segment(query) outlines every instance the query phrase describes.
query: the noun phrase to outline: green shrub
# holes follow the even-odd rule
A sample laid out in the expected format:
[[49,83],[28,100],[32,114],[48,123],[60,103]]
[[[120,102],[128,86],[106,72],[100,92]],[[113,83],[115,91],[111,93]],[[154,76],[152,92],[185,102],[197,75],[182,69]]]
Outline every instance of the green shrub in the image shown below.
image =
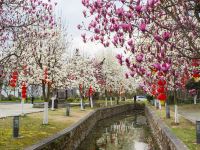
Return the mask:
[[147,93],[146,97],[149,102],[154,99],[154,97],[148,94]]
[[20,97],[17,97],[13,95],[8,95],[8,97],[4,100],[13,101],[19,100],[20,102]]

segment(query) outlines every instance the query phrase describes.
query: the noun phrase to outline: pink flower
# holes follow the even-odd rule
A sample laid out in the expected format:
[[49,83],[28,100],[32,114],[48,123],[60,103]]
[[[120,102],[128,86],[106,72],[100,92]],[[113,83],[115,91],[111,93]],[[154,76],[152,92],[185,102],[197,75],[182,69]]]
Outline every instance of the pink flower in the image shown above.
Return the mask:
[[154,7],[155,1],[156,0],[148,0],[148,4],[152,9]]
[[130,68],[130,61],[127,57],[125,60],[125,61],[128,68]]
[[135,72],[131,71],[133,72],[130,72],[130,76],[133,77],[135,76]]
[[154,37],[155,40],[159,42],[161,42],[161,37],[157,34],[155,34]]
[[118,24],[114,24],[113,26],[115,31],[117,32],[119,29],[119,25]]
[[117,58],[119,63],[120,63],[121,66],[123,61],[122,58],[123,56],[121,54],[117,54],[116,58]]
[[166,41],[171,37],[171,34],[168,32],[164,32],[162,35],[163,40]]
[[161,65],[161,69],[163,72],[167,72],[169,70],[170,66],[168,63],[165,63]]
[[99,36],[97,35],[95,35],[94,38],[95,40],[99,40]]
[[131,24],[123,23],[121,25],[122,29],[126,32],[127,31],[131,31],[132,25]]
[[79,30],[83,27],[79,24],[77,27]]
[[192,95],[196,95],[197,92],[196,89],[192,89],[188,91],[190,92],[189,93]]
[[129,46],[133,46],[133,40],[131,39],[127,42]]
[[82,0],[82,4],[85,6],[87,6],[89,4],[89,0]]
[[96,34],[99,34],[100,32],[101,31],[97,28],[95,28],[94,31]]
[[146,30],[146,24],[144,22],[139,25],[139,29],[143,32],[147,31]]
[[155,63],[154,65],[153,63],[153,67],[158,70],[160,70],[161,67],[159,63]]
[[85,18],[86,16],[86,11],[84,9],[83,14]]
[[129,77],[128,73],[125,73],[125,74],[126,79],[130,78]]
[[124,9],[123,8],[119,8],[116,10],[116,14],[119,16],[123,16],[124,12]]
[[136,61],[140,63],[143,61],[143,54],[138,54],[136,57]]
[[142,6],[141,5],[137,5],[135,8],[135,10],[138,12],[136,13],[141,13],[142,11]]

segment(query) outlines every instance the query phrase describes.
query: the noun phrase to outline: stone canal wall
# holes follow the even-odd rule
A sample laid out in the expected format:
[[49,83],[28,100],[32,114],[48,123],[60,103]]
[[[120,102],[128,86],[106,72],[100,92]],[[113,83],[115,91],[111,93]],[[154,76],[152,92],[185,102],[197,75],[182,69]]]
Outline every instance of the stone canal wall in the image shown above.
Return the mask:
[[[121,105],[112,107],[104,108],[100,108],[95,110],[88,114],[88,115],[72,126],[54,135],[53,136],[43,140],[39,143],[25,149],[26,150],[73,150],[77,148],[78,146],[85,138],[89,133],[96,123],[96,122],[100,120],[109,117],[113,117],[111,116],[116,115],[134,109],[134,105],[132,104],[128,104],[124,105]],[[144,109],[144,105],[137,105],[135,109],[136,110],[142,110]]]
[[155,111],[150,108],[151,107],[146,106],[145,109],[145,114],[148,121],[148,123],[152,131],[152,133],[154,136],[154,138],[159,146],[161,150],[188,150],[187,146],[180,140],[170,131],[169,127],[164,124],[162,120],[157,116]]

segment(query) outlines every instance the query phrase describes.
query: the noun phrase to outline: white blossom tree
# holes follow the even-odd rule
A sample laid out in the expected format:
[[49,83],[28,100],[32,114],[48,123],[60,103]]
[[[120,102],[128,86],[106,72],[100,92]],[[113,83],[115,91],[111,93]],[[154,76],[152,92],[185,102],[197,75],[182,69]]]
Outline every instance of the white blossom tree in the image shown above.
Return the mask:
[[[97,91],[99,90],[99,86],[97,80],[95,76],[95,69],[92,63],[93,63],[91,59],[87,58],[85,58],[79,54],[79,50],[76,50],[75,54],[73,55],[71,59],[69,59],[67,63],[65,65],[65,77],[63,81],[65,82],[64,84],[69,87],[71,88],[75,88],[79,89],[81,102],[81,109],[83,109],[83,95],[86,95],[90,87],[91,86],[93,90]],[[92,108],[93,106],[93,104],[92,97],[90,97],[90,102]],[[82,91],[80,90],[80,86],[82,86]]]

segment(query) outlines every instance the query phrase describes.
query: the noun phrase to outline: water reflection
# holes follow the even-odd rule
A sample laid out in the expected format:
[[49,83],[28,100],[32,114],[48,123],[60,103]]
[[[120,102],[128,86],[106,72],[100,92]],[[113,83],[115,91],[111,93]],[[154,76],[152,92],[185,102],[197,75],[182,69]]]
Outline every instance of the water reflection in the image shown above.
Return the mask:
[[91,133],[84,141],[78,149],[79,150],[144,150],[157,149],[152,142],[151,135],[147,126],[146,122],[146,118],[141,114],[134,113],[132,114],[125,114],[112,118],[100,121],[92,131]]

